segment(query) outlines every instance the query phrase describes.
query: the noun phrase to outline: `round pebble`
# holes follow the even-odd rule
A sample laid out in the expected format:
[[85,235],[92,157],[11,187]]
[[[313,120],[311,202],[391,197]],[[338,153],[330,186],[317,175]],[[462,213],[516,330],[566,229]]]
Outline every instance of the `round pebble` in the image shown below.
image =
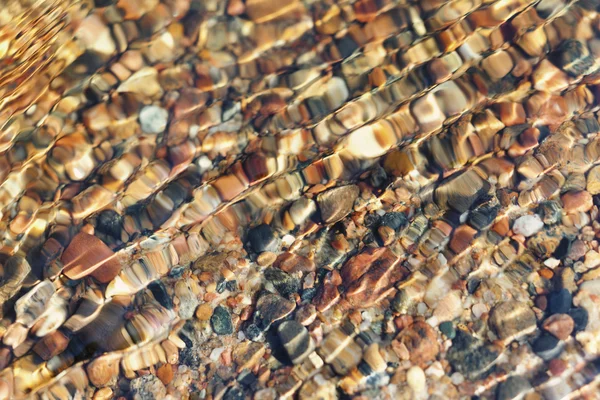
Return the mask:
[[424,391],[426,383],[426,379],[424,371],[418,366],[412,366],[407,372],[407,383],[415,393],[420,393]]
[[558,291],[553,292],[548,295],[548,309],[551,314],[563,314],[568,312],[571,307],[572,303],[572,296],[570,292],[566,289],[561,289]]
[[217,306],[214,310],[210,320],[213,331],[218,335],[228,335],[233,333],[233,325],[230,314],[228,310],[222,306]]
[[573,332],[576,333],[583,330],[587,327],[588,321],[588,312],[583,308],[572,308],[567,314],[573,319],[574,323],[574,328]]
[[515,234],[521,234],[526,237],[529,237],[540,231],[543,228],[544,224],[540,217],[536,214],[531,215],[525,215],[518,218],[514,223],[512,229]]
[[148,134],[156,134],[164,132],[167,126],[168,116],[168,111],[163,108],[154,105],[150,105],[143,108],[139,115],[140,124],[143,131]]
[[446,322],[442,322],[439,326],[440,331],[449,339],[453,339],[456,335],[456,331],[454,326],[452,322],[448,321],[444,321]]
[[533,343],[532,348],[535,354],[536,354],[544,360],[547,361],[557,357],[562,351],[562,346],[559,339],[552,335],[548,333],[544,333]]

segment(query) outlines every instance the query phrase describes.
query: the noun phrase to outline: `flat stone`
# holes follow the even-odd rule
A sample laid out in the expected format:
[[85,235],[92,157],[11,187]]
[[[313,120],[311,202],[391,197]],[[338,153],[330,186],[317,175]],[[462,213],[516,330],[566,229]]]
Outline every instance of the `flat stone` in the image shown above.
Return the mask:
[[515,234],[521,234],[526,237],[529,237],[540,231],[543,228],[544,224],[541,218],[536,214],[531,215],[526,215],[522,216],[515,220],[512,229]]
[[391,228],[396,231],[400,230],[402,228],[408,224],[408,220],[405,214],[401,212],[388,212],[382,216],[380,223],[382,226],[386,226]]
[[214,310],[210,320],[213,331],[218,335],[229,335],[233,333],[233,325],[230,312],[224,307],[219,305]]
[[587,212],[592,208],[593,204],[593,200],[591,194],[586,191],[573,191],[565,193],[560,197],[563,203],[563,207],[566,212]]
[[150,105],[145,107],[140,111],[139,118],[142,131],[148,134],[156,134],[164,132],[166,128],[169,114],[167,110],[163,108],[154,105]]
[[102,283],[110,282],[121,270],[122,266],[118,256],[103,242],[98,237],[80,231],[73,239],[62,255],[61,260],[64,265],[63,273],[70,279],[76,280],[81,279],[89,275]]
[[506,301],[495,306],[490,313],[490,317],[488,322],[491,329],[493,329],[497,336],[504,341],[508,342],[534,331],[536,327],[536,319],[535,314],[531,308],[525,304],[517,301]]
[[267,224],[262,224],[251,228],[248,232],[247,239],[247,243],[252,251],[258,254],[268,251],[272,252],[277,251],[278,245],[273,229]]
[[561,289],[558,291],[551,292],[548,296],[548,309],[551,314],[561,314],[568,313],[572,305],[572,294],[566,289]]
[[577,307],[571,309],[567,314],[573,319],[574,323],[574,328],[573,332],[575,333],[581,331],[585,329],[588,323],[588,312],[583,308]]
[[315,348],[314,343],[307,330],[303,325],[293,320],[289,321],[286,321],[279,325],[277,332],[280,339],[289,357],[293,364],[300,364]]
[[571,316],[567,314],[554,314],[547,318],[543,323],[542,327],[556,337],[561,340],[566,340],[571,334],[575,326],[574,322]]
[[500,383],[497,389],[496,394],[496,400],[514,400],[522,398],[522,395],[532,389],[532,387],[528,380],[523,377],[519,376],[509,376],[504,382]]
[[275,268],[268,268],[264,270],[264,278],[274,286],[278,293],[287,298],[292,296],[300,291],[300,281],[293,276],[279,269]]
[[447,359],[455,370],[470,379],[477,379],[485,375],[491,369],[499,354],[494,348],[486,346],[481,341],[461,330],[457,330],[455,338],[452,341],[452,345],[447,353]]
[[266,330],[272,323],[281,319],[290,314],[296,308],[296,303],[273,293],[266,293],[259,298],[256,305],[256,310],[254,316],[254,320],[259,329]]
[[535,340],[532,346],[534,353],[546,361],[550,360],[559,356],[562,351],[563,347],[559,339],[552,335],[548,333],[544,333]]
[[317,201],[321,214],[322,220],[327,224],[334,223],[342,219],[352,211],[354,203],[360,192],[358,186],[354,185],[348,185],[331,189],[319,194],[317,197]]
[[428,324],[422,321],[416,321],[408,327],[402,330],[395,340],[405,345],[409,352],[410,356],[410,361],[419,365],[424,365],[429,361],[434,360],[437,356],[439,352],[439,347],[437,335],[434,329]]
[[306,257],[289,252],[285,252],[278,256],[274,263],[274,267],[278,268],[288,273],[303,272],[310,272],[314,271],[316,267],[314,261]]
[[600,194],[600,165],[594,167],[588,172],[586,189],[591,195],[595,195]]

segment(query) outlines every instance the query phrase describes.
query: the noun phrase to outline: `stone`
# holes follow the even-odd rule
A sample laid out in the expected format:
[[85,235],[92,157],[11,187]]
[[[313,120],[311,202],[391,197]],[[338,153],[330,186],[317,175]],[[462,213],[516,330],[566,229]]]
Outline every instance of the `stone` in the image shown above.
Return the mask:
[[588,321],[588,313],[585,308],[576,307],[571,309],[567,314],[572,318],[574,322],[574,326],[573,333],[578,333],[576,332],[583,331],[587,327]]
[[389,227],[395,231],[399,231],[400,229],[404,227],[408,224],[408,220],[404,213],[400,212],[388,212],[381,217],[380,225]]
[[498,351],[493,347],[484,345],[482,341],[461,330],[457,330],[455,338],[452,341],[452,345],[447,353],[447,359],[452,367],[469,379],[473,380],[484,376],[493,366],[499,355]]
[[593,199],[591,194],[586,191],[578,191],[576,192],[572,191],[566,193],[561,196],[562,201],[564,210],[568,213],[575,212],[587,212],[592,208],[593,204]]
[[247,239],[247,243],[250,250],[257,254],[267,251],[273,252],[277,250],[278,246],[277,240],[274,234],[273,230],[269,225],[265,224],[261,224],[252,228],[248,232]]
[[112,251],[108,246],[97,237],[84,232],[79,232],[73,239],[62,255],[61,260],[64,265],[63,273],[70,279],[74,280],[81,279],[89,275],[93,277],[101,283],[109,283],[121,270],[122,266],[117,254]]
[[149,105],[144,107],[140,112],[139,117],[141,127],[143,132],[149,134],[158,134],[163,132],[166,130],[169,114],[167,110],[161,107],[153,105]]
[[324,278],[322,283],[317,290],[314,303],[318,312],[325,312],[339,301],[341,296],[340,292],[338,288],[342,283],[342,279],[339,272],[336,269],[327,273]]
[[409,386],[414,392],[418,394],[422,393],[425,389],[426,385],[426,378],[423,369],[417,366],[411,366],[408,370],[406,374],[407,378],[407,382]]
[[266,280],[274,286],[278,293],[287,298],[288,298],[299,292],[301,285],[299,280],[293,276],[279,269],[275,268],[266,268],[263,273]]
[[157,376],[164,385],[168,385],[172,380],[174,376],[173,367],[171,364],[164,364],[158,368],[156,374]]
[[548,333],[544,333],[534,341],[532,345],[533,352],[544,360],[548,361],[559,356],[562,351],[563,347],[559,339],[552,335]]
[[566,340],[571,334],[575,326],[574,322],[571,316],[567,314],[554,314],[547,318],[543,323],[542,327],[547,331],[552,334],[556,337],[561,340]]
[[529,237],[540,231],[543,228],[544,224],[541,218],[536,214],[531,215],[526,215],[522,216],[515,220],[512,229],[515,234],[521,234],[526,237]]
[[343,218],[351,212],[353,208],[355,200],[357,199],[360,191],[357,185],[349,185],[333,188],[321,193],[317,197],[317,202],[321,215],[321,219],[327,224],[335,223]]
[[110,385],[119,375],[119,366],[121,358],[112,354],[108,354],[97,358],[88,364],[86,368],[87,375],[93,385],[97,387],[102,387]]
[[214,332],[218,335],[228,335],[232,334],[234,329],[232,321],[230,312],[223,306],[219,305],[214,310],[210,320],[211,325]]
[[148,374],[132,380],[130,384],[130,391],[132,399],[137,400],[157,400],[164,399],[167,394],[164,384],[154,375]]
[[422,321],[417,321],[401,331],[395,340],[405,345],[409,352],[410,356],[410,361],[418,365],[424,365],[428,362],[433,360],[437,357],[439,350],[438,338],[434,329],[428,324]]
[[279,325],[277,332],[280,340],[288,355],[293,364],[300,364],[315,348],[314,343],[307,330],[303,325],[293,320],[289,321],[286,321]]
[[586,189],[589,194],[594,195],[600,194],[600,165],[597,165],[588,171]]
[[195,315],[198,320],[202,321],[206,321],[210,320],[211,316],[212,316],[213,312],[212,308],[209,303],[204,303],[200,305],[199,305],[195,312]]
[[63,352],[67,347],[69,343],[69,339],[59,330],[58,330],[46,335],[39,341],[34,345],[33,350],[39,356],[46,361],[59,354]]
[[363,252],[347,261],[343,266],[340,273],[342,278],[343,286],[346,288],[345,295],[350,304],[356,307],[368,307],[375,304],[395,291],[394,284],[410,274],[408,271],[401,263],[402,259],[398,257],[388,248],[378,248],[368,247]]
[[453,323],[449,321],[444,321],[446,322],[442,322],[439,326],[441,333],[445,335],[448,339],[452,339],[454,338],[456,334],[456,330]]
[[292,312],[296,308],[296,303],[273,293],[264,293],[258,300],[256,304],[256,309],[254,315],[254,322],[258,328],[264,331],[274,322],[284,318]]
[[264,267],[272,265],[276,260],[277,258],[276,254],[272,252],[268,251],[259,254],[256,261],[258,265]]
[[568,313],[572,305],[572,295],[568,290],[563,288],[557,291],[551,292],[548,296],[548,309],[551,314],[563,314]]
[[500,383],[496,391],[496,400],[512,400],[521,399],[523,395],[532,389],[532,387],[528,380],[520,376],[515,375],[509,377],[503,382]]
[[506,342],[509,342],[532,332],[536,329],[536,319],[535,314],[531,308],[521,302],[511,300],[499,304],[494,307],[490,313],[490,317],[488,322],[491,329],[495,332],[498,337]]
[[288,273],[293,273],[300,272],[305,273],[314,271],[316,268],[315,262],[307,257],[288,252],[284,252],[278,256],[274,263],[274,267],[279,268],[284,271]]

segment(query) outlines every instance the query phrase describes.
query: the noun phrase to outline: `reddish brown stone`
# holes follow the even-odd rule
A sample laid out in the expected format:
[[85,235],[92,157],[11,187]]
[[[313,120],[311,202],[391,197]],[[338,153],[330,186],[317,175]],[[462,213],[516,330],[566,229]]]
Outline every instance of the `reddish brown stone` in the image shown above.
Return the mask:
[[408,271],[400,263],[401,259],[393,254],[391,250],[387,248],[369,248],[360,254],[352,258],[342,267],[341,272],[343,284],[346,289],[345,296],[349,303],[355,307],[368,307],[378,302],[394,291],[393,284],[408,275]]
[[543,328],[559,339],[561,340],[565,340],[569,337],[572,332],[574,328],[574,321],[569,315],[565,314],[554,314],[546,319],[543,324]]
[[316,308],[319,312],[323,312],[327,310],[338,302],[340,298],[338,287],[342,282],[342,278],[337,270],[333,270],[326,274],[322,284],[318,290],[315,299],[315,304]]
[[460,225],[456,230],[453,235],[449,245],[450,248],[454,253],[459,254],[468,248],[477,234],[476,230],[467,225]]
[[592,208],[593,204],[593,200],[591,195],[586,191],[580,191],[576,192],[572,191],[568,192],[561,196],[561,199],[563,203],[563,207],[566,212],[575,212],[579,211],[586,212]]
[[173,366],[169,364],[163,364],[162,366],[157,369],[157,373],[156,374],[157,376],[164,385],[168,385],[172,380],[174,375],[173,368]]
[[61,331],[55,331],[45,336],[33,347],[33,351],[38,355],[44,360],[48,360],[54,356],[64,351],[67,347],[69,340]]
[[557,358],[557,359],[551,359],[548,365],[548,368],[550,372],[553,376],[558,376],[562,374],[566,369],[567,365],[565,361]]
[[274,264],[275,267],[279,268],[288,273],[303,272],[311,272],[315,270],[315,263],[310,259],[306,257],[289,252],[285,252],[278,256]]
[[407,328],[402,330],[395,340],[405,345],[409,352],[410,356],[410,361],[414,363],[422,366],[429,361],[434,360],[439,352],[439,346],[435,330],[428,324],[422,321],[416,321]]
[[70,279],[77,280],[90,275],[100,282],[106,283],[112,280],[120,271],[122,266],[116,254],[103,242],[95,236],[80,231],[73,239],[62,255],[61,260],[64,265],[63,273]]

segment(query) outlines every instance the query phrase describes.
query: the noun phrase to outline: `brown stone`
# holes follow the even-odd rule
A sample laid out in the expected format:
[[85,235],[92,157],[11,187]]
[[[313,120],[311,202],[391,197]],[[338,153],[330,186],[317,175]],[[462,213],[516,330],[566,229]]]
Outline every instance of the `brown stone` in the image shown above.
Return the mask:
[[307,257],[288,252],[285,252],[278,256],[273,266],[279,268],[288,273],[303,272],[311,272],[315,270],[315,262]]
[[54,356],[64,351],[67,347],[69,340],[63,333],[58,330],[46,335],[33,347],[33,351],[37,354],[44,360],[48,360]]
[[317,201],[321,214],[322,220],[327,224],[334,223],[342,219],[352,211],[354,203],[358,196],[360,191],[357,185],[350,185],[333,188],[317,195]]
[[535,314],[531,308],[526,304],[517,301],[511,300],[499,304],[494,307],[490,313],[489,324],[499,338],[507,342],[511,341],[517,338],[532,332],[536,327],[536,319]]
[[264,344],[256,342],[242,342],[234,349],[232,354],[233,360],[237,365],[237,372],[241,371],[245,369],[251,370],[256,366],[265,353],[266,351]]
[[119,365],[121,358],[119,354],[112,353],[97,358],[87,365],[87,373],[91,383],[98,387],[103,387],[108,385],[119,375]]
[[173,368],[174,367],[170,364],[164,364],[158,368],[156,374],[157,376],[164,385],[168,385],[172,380],[174,375]]
[[213,312],[212,308],[209,303],[204,303],[200,305],[196,308],[195,314],[196,318],[200,320],[201,321],[208,321],[212,315]]
[[600,165],[594,167],[588,172],[586,189],[590,194],[595,195],[600,194]]
[[434,360],[439,352],[438,338],[435,330],[430,325],[423,321],[417,321],[404,330],[402,330],[395,340],[405,345],[409,353],[410,362],[422,366],[428,362]]
[[561,199],[563,203],[563,207],[566,212],[580,212],[578,211],[587,212],[592,208],[593,204],[593,200],[591,195],[586,191],[579,191],[577,192],[568,192],[562,195]]
[[77,280],[90,275],[100,282],[105,283],[109,282],[120,272],[122,265],[116,254],[103,242],[95,236],[80,231],[73,239],[62,255],[61,260],[64,265],[63,273],[70,279]]
[[277,258],[277,257],[274,253],[269,251],[265,251],[265,252],[260,253],[258,257],[257,258],[257,264],[264,267],[269,266],[273,264]]
[[341,269],[341,275],[343,284],[346,289],[345,296],[349,303],[355,307],[368,307],[375,304],[395,291],[394,283],[404,278],[409,273],[407,269],[401,265],[401,259],[393,254],[389,248],[368,248],[360,254],[350,259]]
[[564,340],[568,339],[574,328],[574,321],[569,315],[565,314],[554,314],[547,318],[543,323],[542,327],[560,340]]
[[338,287],[342,282],[342,278],[337,270],[333,270],[326,274],[322,284],[318,289],[317,294],[314,301],[317,311],[324,312],[337,303],[340,299],[340,294]]

